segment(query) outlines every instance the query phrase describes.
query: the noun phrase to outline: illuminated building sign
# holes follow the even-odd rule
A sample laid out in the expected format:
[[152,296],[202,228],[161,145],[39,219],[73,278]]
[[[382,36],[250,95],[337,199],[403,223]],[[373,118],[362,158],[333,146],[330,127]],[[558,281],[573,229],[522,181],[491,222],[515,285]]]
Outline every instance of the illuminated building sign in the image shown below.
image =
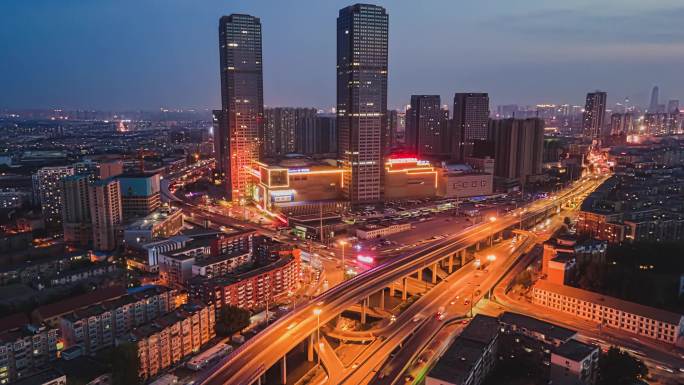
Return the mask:
[[414,163],[419,166],[430,166],[430,162],[425,160],[420,160],[414,157],[410,157],[406,158],[392,158],[388,159],[388,164],[390,165],[401,164],[409,164]]
[[295,169],[289,169],[289,173],[291,174],[306,173],[310,172],[310,169],[308,168],[299,168]]
[[400,164],[413,163],[417,163],[419,159],[415,158],[393,158],[388,160],[388,162],[391,164]]
[[295,191],[290,189],[291,190],[280,190],[272,191],[270,192],[271,198],[272,201],[281,203],[284,202],[290,202],[294,201],[294,199]]

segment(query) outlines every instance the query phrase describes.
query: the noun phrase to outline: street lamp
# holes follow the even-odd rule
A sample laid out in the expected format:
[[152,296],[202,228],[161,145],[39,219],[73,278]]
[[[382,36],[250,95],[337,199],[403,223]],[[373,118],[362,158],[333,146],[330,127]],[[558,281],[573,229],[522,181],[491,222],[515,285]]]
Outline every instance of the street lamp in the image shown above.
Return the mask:
[[322,312],[320,308],[316,308],[313,310],[313,314],[317,317],[317,342],[319,346],[318,360],[318,364],[320,367],[321,356],[321,352],[320,331],[320,316],[321,312]]
[[348,242],[344,240],[341,240],[338,242],[341,247],[342,251],[342,271],[343,275],[342,280],[345,281],[346,279],[346,275],[345,256],[345,247],[348,243]]

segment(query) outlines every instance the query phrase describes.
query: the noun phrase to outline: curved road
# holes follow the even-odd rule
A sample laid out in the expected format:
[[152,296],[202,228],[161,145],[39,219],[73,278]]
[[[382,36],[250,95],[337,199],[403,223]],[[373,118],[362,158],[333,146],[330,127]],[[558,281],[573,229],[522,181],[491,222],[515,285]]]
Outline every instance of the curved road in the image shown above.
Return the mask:
[[[278,362],[283,356],[316,331],[317,317],[313,315],[314,308],[320,310],[320,325],[327,323],[348,307],[388,286],[392,282],[407,276],[419,269],[429,266],[450,254],[454,253],[488,237],[493,234],[515,226],[521,219],[514,216],[506,216],[492,222],[469,228],[421,251],[404,255],[367,271],[331,289],[298,308],[271,325],[220,362],[197,383],[208,385],[247,385],[253,382],[270,367]],[[594,185],[593,181],[584,181],[557,197],[533,202],[524,214],[523,219],[528,220],[553,209],[567,199],[590,188]]]

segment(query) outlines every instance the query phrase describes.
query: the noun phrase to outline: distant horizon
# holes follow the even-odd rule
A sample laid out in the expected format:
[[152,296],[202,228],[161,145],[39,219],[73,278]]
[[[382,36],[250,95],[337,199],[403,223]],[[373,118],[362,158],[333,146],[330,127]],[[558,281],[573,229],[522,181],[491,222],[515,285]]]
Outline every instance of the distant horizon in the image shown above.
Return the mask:
[[[264,94],[266,106],[308,106],[327,110],[335,106],[335,21],[339,9],[355,2],[302,0],[297,3],[207,0],[199,4],[182,0],[118,1],[85,2],[81,0],[37,1],[6,0],[0,4],[0,41],[9,54],[0,64],[0,109],[130,110],[185,109],[211,110],[220,106],[217,26],[220,17],[232,13],[247,13],[261,18],[263,28]],[[647,106],[652,86],[659,85],[661,101],[684,98],[684,81],[680,68],[684,67],[684,31],[681,27],[684,5],[675,0],[661,0],[657,5],[636,0],[606,0],[598,4],[590,0],[575,0],[561,4],[532,0],[521,0],[514,4],[501,0],[485,0],[467,5],[445,0],[429,0],[419,6],[397,0],[384,0],[373,2],[386,8],[390,16],[388,106],[394,110],[409,103],[410,94],[440,94],[443,104],[451,105],[454,92],[489,92],[492,106],[509,104],[530,105],[549,103],[583,105],[585,94],[599,88],[607,92],[609,107],[629,96],[635,105]]]

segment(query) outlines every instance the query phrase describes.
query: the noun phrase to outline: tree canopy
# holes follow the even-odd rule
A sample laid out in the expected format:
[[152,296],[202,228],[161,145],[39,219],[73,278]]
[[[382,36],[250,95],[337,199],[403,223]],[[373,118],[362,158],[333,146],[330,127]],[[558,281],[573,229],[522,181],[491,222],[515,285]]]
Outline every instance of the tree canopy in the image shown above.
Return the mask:
[[648,369],[642,361],[623,351],[616,347],[611,347],[606,353],[602,353],[599,360],[599,380],[598,385],[631,385],[637,380],[645,378],[648,374]]
[[229,335],[237,332],[248,326],[250,322],[250,312],[244,309],[231,305],[223,306],[220,311],[216,328],[218,333],[221,335]]

